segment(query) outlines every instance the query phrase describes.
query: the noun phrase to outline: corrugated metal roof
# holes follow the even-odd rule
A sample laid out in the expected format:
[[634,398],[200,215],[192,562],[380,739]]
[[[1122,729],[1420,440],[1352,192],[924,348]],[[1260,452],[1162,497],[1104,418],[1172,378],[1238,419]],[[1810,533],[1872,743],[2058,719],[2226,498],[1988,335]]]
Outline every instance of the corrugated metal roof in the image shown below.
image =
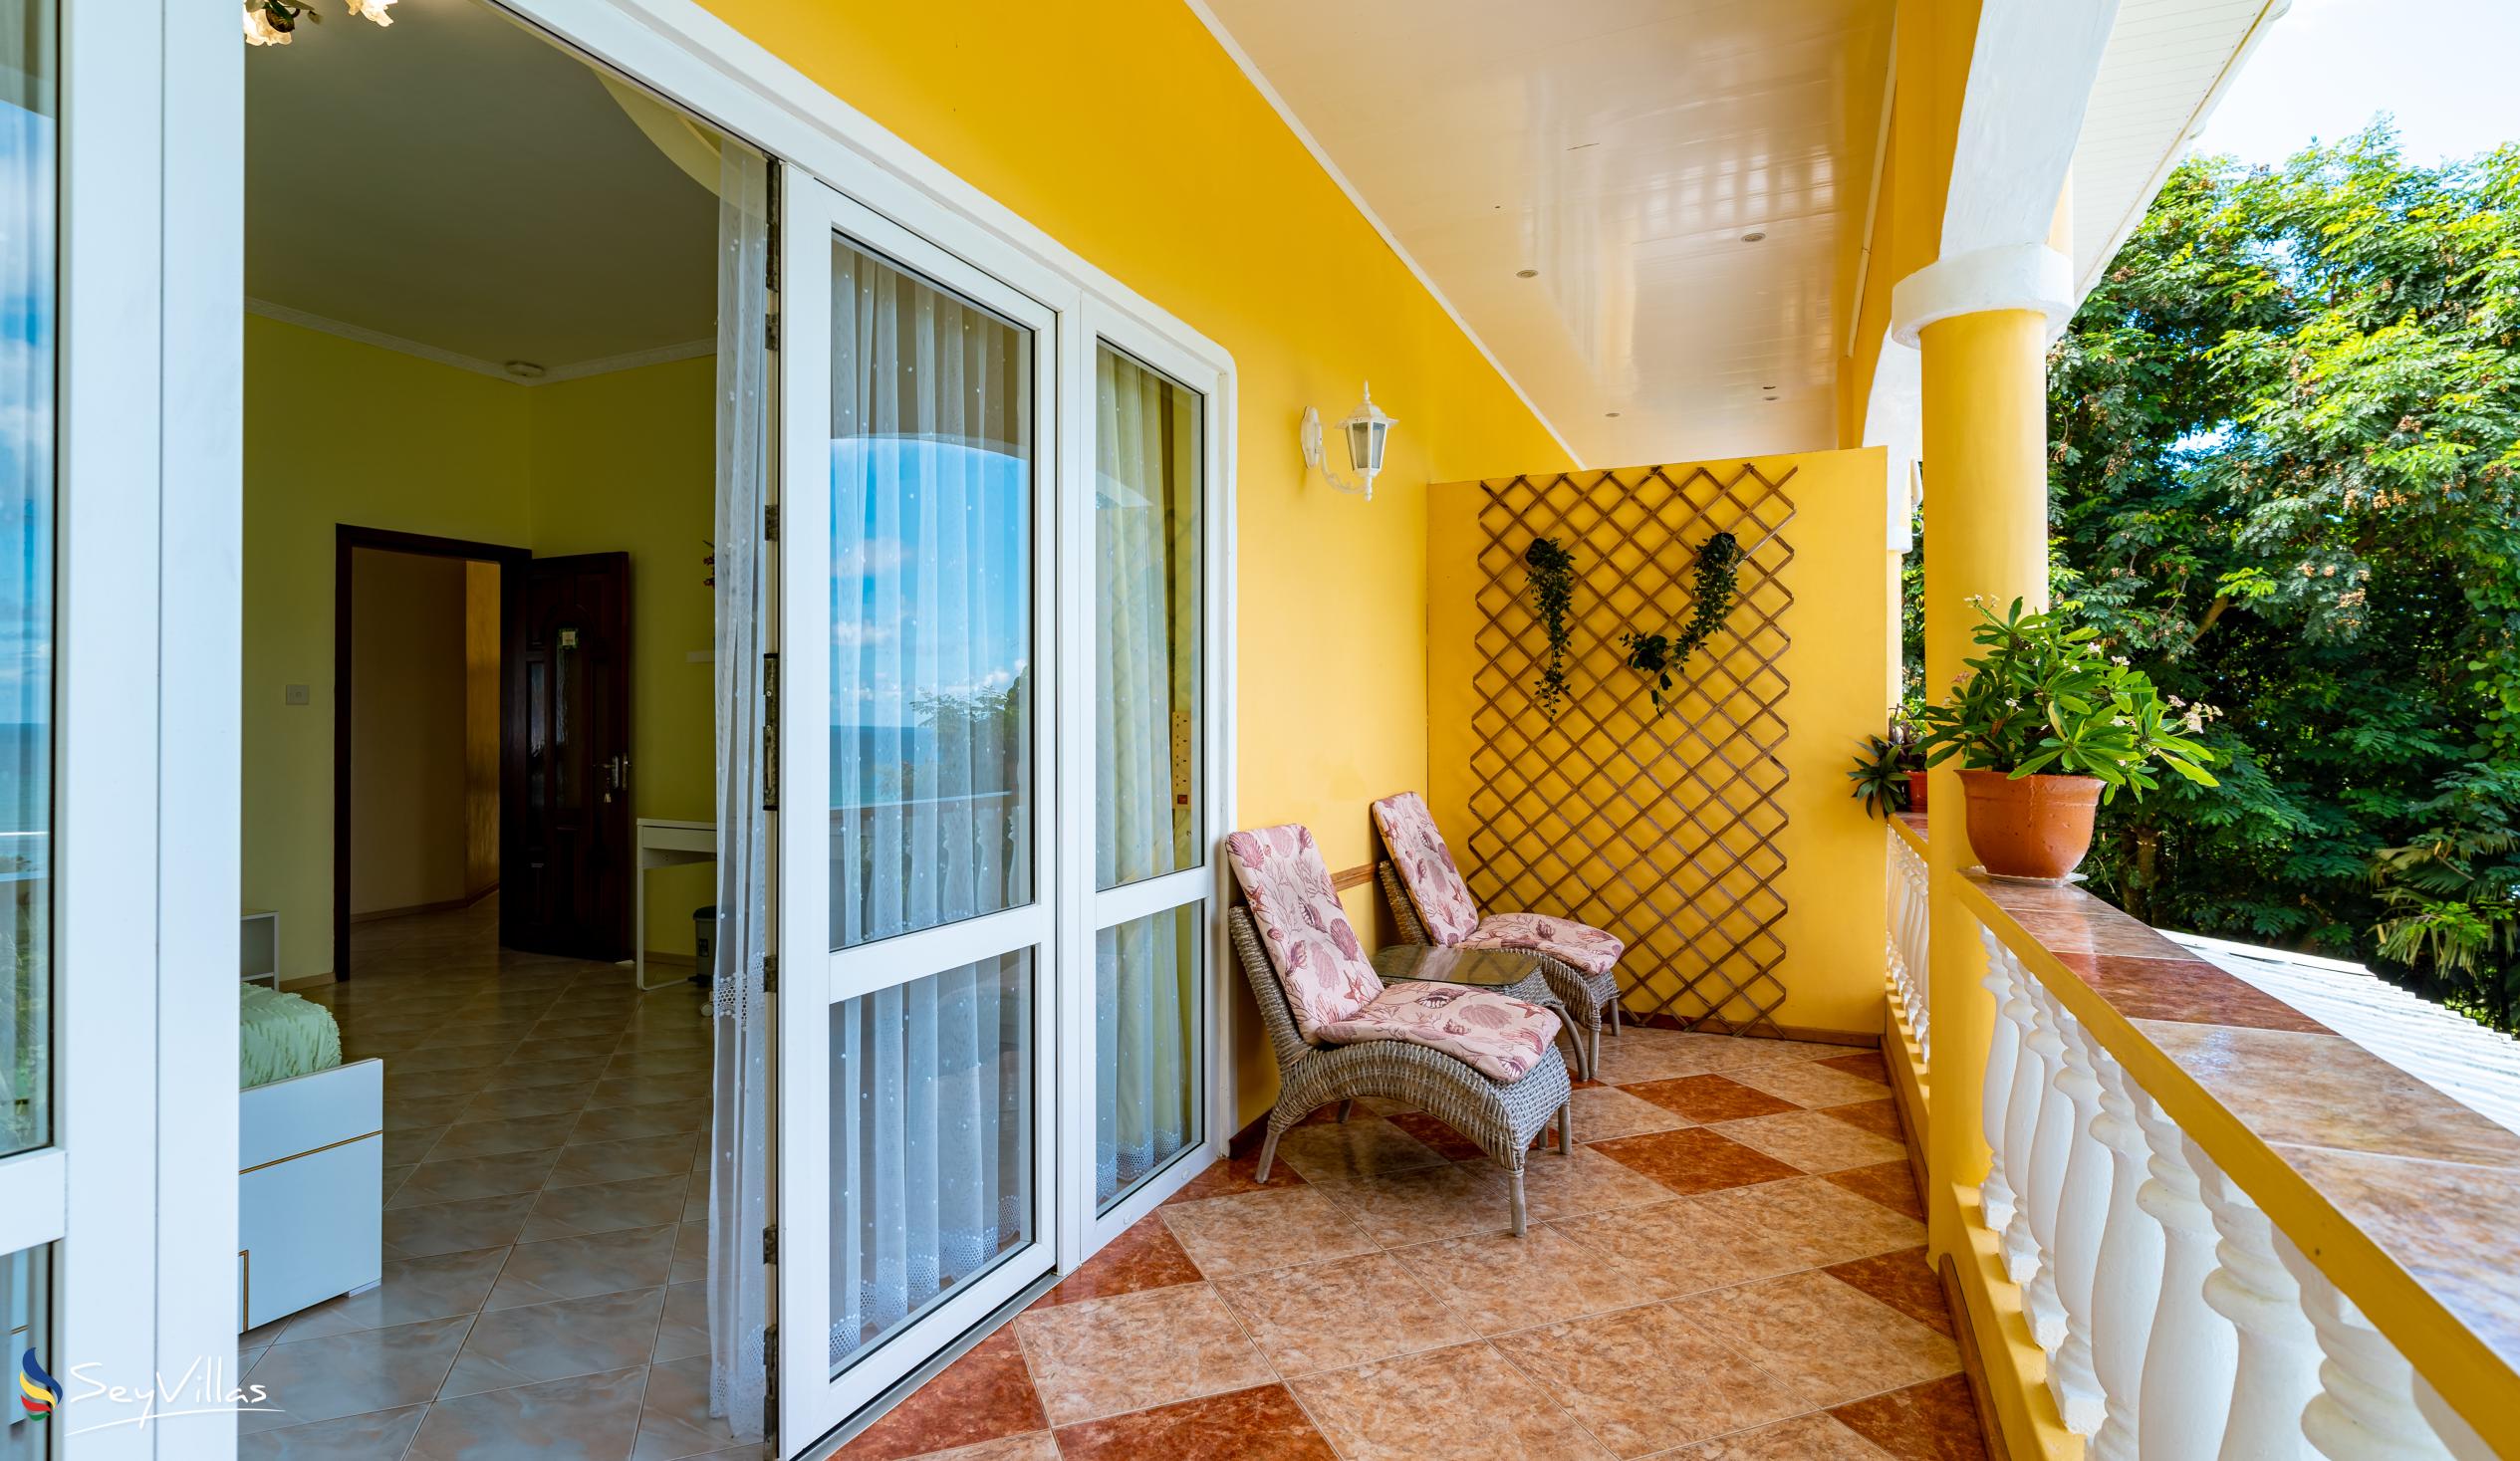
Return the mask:
[[2226,971],[2285,1002],[2505,1127],[2520,1132],[2520,1041],[2493,1031],[2379,978],[2363,965],[2164,930],[2165,935]]

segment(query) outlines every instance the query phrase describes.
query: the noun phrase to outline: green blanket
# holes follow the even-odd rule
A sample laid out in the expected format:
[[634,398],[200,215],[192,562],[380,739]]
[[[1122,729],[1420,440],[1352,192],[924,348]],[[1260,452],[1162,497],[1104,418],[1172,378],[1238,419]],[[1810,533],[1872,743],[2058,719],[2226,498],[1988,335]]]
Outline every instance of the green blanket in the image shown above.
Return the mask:
[[338,1027],[330,1011],[293,994],[277,992],[260,984],[242,983],[241,987],[241,1087],[250,1088],[341,1066],[342,1056]]

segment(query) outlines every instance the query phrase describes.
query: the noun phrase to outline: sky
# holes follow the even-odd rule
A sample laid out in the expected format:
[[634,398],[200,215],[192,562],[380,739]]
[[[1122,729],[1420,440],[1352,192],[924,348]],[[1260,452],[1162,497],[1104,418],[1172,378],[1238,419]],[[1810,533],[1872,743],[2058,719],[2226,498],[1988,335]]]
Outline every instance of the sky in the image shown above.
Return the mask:
[[2196,150],[2231,153],[2251,162],[2277,163],[2313,139],[2330,140],[2357,130],[2379,112],[2394,113],[2409,159],[2425,164],[2474,155],[2504,141],[2520,140],[2520,96],[2512,89],[2512,67],[2520,55],[2520,5],[2510,0],[2295,0],[2288,15],[2277,21],[2207,123]]

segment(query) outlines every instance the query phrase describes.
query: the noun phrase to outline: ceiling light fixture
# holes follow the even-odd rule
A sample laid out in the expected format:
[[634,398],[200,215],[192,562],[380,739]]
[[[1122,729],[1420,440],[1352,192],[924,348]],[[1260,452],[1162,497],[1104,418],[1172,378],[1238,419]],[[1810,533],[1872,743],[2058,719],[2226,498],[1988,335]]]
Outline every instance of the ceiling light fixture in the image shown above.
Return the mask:
[[507,374],[520,379],[535,379],[546,375],[546,367],[538,363],[521,360],[511,360],[504,364],[503,368]]
[[1618,418],[1623,414],[1619,411],[1613,410],[1605,413],[1606,418]]
[[1396,422],[1372,403],[1369,383],[1365,386],[1362,404],[1342,422],[1352,466],[1363,480],[1353,484],[1327,465],[1322,419],[1317,408],[1306,406],[1300,425],[1299,440],[1306,465],[1319,471],[1331,485],[1341,491],[1361,495],[1371,502],[1375,478],[1383,468],[1388,432]]
[[1529,279],[1537,277],[1538,271],[1533,268],[1525,268],[1516,271],[1516,277],[1522,279]]
[[[323,18],[308,0],[244,0],[242,16],[244,37],[248,45],[279,46],[291,44],[297,25],[302,20],[319,24]],[[389,26],[393,23],[386,11],[396,0],[344,0],[351,15],[365,18],[379,26]]]
[[1767,236],[1764,231],[1751,231],[1740,236],[1742,242],[1755,244],[1764,240]]

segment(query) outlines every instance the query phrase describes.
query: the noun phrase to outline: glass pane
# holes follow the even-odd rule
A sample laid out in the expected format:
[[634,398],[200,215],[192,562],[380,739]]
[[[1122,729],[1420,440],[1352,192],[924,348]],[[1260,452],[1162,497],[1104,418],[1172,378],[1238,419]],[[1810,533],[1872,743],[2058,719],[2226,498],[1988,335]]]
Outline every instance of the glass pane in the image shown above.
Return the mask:
[[1106,888],[1200,864],[1204,859],[1199,759],[1202,613],[1201,555],[1201,396],[1107,346],[1099,348],[1096,496],[1097,604],[1098,885]]
[[0,1156],[44,1145],[52,1140],[50,882],[53,737],[56,144],[54,8],[31,0],[0,0],[0,885],[8,890],[0,930],[8,945],[0,975]]
[[1031,1240],[1034,1234],[1033,955],[1025,949],[834,1005],[831,1012],[832,1323],[829,1357],[835,1373]]
[[1201,1138],[1198,1110],[1203,903],[1191,903],[1100,931],[1097,949],[1097,1118],[1096,1165],[1098,1210],[1105,1210]]
[[[70,1386],[59,1377],[68,1371],[54,1351],[50,1304],[50,1245],[45,1245],[0,1256],[0,1328],[4,1328],[10,1402],[0,1414],[0,1461],[38,1461],[47,1456],[50,1432],[62,1423],[60,1415],[36,1410],[40,1382],[31,1387],[27,1381],[37,1370],[60,1386],[66,1397]],[[28,1359],[34,1360],[35,1371],[26,1368]]]
[[832,414],[831,941],[837,949],[1031,902],[1033,435],[1032,332],[843,243],[834,254]]

